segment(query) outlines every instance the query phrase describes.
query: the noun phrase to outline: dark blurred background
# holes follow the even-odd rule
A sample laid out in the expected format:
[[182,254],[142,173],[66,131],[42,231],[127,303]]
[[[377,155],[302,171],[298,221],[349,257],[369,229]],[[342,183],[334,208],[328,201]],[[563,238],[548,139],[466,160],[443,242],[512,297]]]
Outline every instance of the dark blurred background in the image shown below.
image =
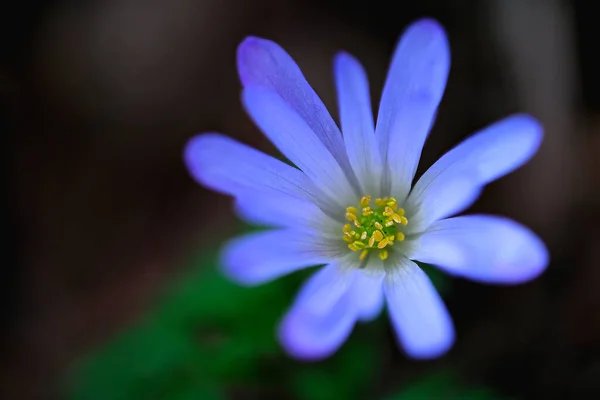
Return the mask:
[[[2,8],[0,28],[0,122],[3,169],[1,278],[0,399],[231,399],[600,398],[600,178],[600,81],[597,42],[600,30],[591,0],[423,0],[419,1],[247,0],[108,0],[88,1],[7,2]],[[273,150],[242,110],[235,64],[235,47],[248,34],[275,39],[293,56],[337,119],[330,62],[336,50],[345,49],[360,59],[368,71],[376,107],[394,45],[406,24],[421,16],[434,16],[448,29],[454,62],[435,128],[426,146],[420,171],[466,135],[514,111],[532,112],[547,128],[541,152],[525,168],[489,186],[473,210],[509,215],[535,229],[551,249],[552,265],[538,281],[515,287],[494,287],[441,277],[445,299],[457,325],[458,343],[448,355],[431,363],[409,361],[395,346],[385,317],[370,325],[359,327],[345,347],[362,349],[313,366],[286,359],[272,337],[272,331],[301,278],[240,293],[216,276],[213,251],[224,239],[246,228],[232,216],[230,200],[194,184],[182,164],[182,147],[191,136],[202,131],[218,130],[268,152]],[[484,388],[475,394],[448,394],[458,386]],[[255,324],[264,328],[249,336],[244,332]],[[257,346],[255,338],[266,336],[267,344]],[[359,368],[343,373],[340,365]]]

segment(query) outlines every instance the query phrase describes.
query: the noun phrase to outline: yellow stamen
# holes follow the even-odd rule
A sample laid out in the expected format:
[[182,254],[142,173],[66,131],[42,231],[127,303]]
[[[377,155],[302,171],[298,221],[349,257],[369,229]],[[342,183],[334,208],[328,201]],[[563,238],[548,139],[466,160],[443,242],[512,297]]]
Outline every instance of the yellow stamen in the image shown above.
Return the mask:
[[379,257],[381,260],[385,260],[387,259],[389,254],[388,255],[388,251],[384,249],[379,252]]
[[365,249],[365,250],[362,251],[359,257],[359,260],[364,260],[367,256],[369,252],[369,251]]
[[386,247],[389,243],[387,239],[388,238],[384,238],[383,240],[378,243],[377,247],[380,249],[382,249]]
[[373,237],[377,243],[383,239],[383,235],[381,231],[377,230],[378,231],[374,231],[372,235],[372,239]]
[[361,207],[367,207],[369,204],[371,200],[371,196],[363,196],[362,198],[361,196],[360,203]]
[[407,238],[401,229],[408,224],[408,220],[405,216],[405,210],[399,207],[396,199],[392,197],[375,198],[373,205],[371,196],[362,196],[356,206],[350,206],[346,208],[345,216],[348,222],[342,226],[343,239],[351,251],[358,252],[360,261],[367,259],[371,250],[378,250],[380,260],[387,260],[390,251],[389,247],[393,246],[396,241],[403,241]]

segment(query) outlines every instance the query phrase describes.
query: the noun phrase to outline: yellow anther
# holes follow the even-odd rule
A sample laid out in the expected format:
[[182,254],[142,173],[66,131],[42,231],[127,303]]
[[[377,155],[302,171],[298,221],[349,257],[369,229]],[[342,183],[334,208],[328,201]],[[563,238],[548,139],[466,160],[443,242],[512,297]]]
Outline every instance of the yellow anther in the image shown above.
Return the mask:
[[354,241],[354,242],[349,244],[348,247],[350,250],[354,251],[358,251],[365,248],[365,244],[359,241]]
[[385,238],[379,242],[377,246],[380,249],[382,249],[386,247],[389,243],[387,239],[388,238]]
[[364,260],[367,256],[369,252],[369,251],[365,249],[365,250],[362,251],[359,257],[359,260]]
[[371,250],[377,250],[382,261],[389,257],[390,248],[397,242],[406,240],[405,234],[400,232],[401,226],[408,224],[408,220],[405,216],[405,210],[399,207],[396,199],[392,197],[375,198],[373,204],[371,196],[362,196],[356,206],[350,206],[346,208],[345,216],[348,221],[343,227],[343,239],[351,251],[358,252],[360,261],[368,259]]
[[373,232],[372,237],[376,242],[380,242],[383,238],[383,233],[380,231],[378,230]]
[[380,250],[379,254],[379,258],[382,260],[386,260],[388,257],[388,251],[384,249],[385,250]]
[[355,241],[353,244],[359,249],[361,249],[365,247],[365,246],[364,242],[359,241]]
[[387,198],[377,198],[375,201],[375,203],[377,207],[381,207],[385,205],[387,201]]
[[361,207],[367,207],[369,204],[371,200],[371,196],[363,196],[362,198],[361,196],[360,203]]

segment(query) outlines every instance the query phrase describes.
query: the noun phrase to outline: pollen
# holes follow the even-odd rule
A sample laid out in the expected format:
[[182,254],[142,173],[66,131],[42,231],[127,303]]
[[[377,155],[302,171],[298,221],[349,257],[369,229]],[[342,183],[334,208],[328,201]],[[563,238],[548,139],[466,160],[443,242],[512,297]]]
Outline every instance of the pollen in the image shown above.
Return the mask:
[[359,257],[359,258],[361,261],[365,259],[366,259],[367,255],[368,257],[369,250],[366,250],[366,249],[362,251]]
[[345,217],[348,222],[342,227],[343,239],[352,252],[359,252],[358,258],[362,261],[366,259],[373,253],[378,253],[380,260],[386,260],[393,249],[394,243],[404,241],[406,237],[401,229],[408,224],[408,220],[405,216],[405,210],[398,207],[398,202],[394,197],[376,198],[373,202],[371,196],[362,196],[359,201],[357,207],[350,206],[345,209]]
[[371,196],[363,196],[362,198],[361,196],[360,203],[361,207],[365,208],[365,207],[369,206],[371,200]]
[[389,250],[382,250],[379,252],[379,256],[381,260],[385,260],[387,259],[389,254],[388,251]]

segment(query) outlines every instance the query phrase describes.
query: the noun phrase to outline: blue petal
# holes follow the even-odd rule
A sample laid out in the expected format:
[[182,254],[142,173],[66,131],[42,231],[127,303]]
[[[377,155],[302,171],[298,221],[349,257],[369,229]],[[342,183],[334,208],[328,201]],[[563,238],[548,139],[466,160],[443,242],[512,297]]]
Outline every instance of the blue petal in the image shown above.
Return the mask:
[[275,93],[256,86],[244,88],[243,97],[244,104],[248,112],[260,128],[279,149],[288,158],[310,177],[317,187],[333,198],[340,197],[345,200],[355,198],[356,194],[350,185],[341,167],[324,145],[301,117],[285,102]]
[[383,282],[384,274],[367,274],[360,270],[355,272],[355,276],[350,290],[350,294],[354,299],[356,308],[358,309],[359,317],[362,321],[368,321],[372,320],[378,316],[384,304],[383,287]]
[[284,347],[289,354],[298,358],[310,360],[322,359],[330,355],[338,349],[351,333],[357,317],[357,311],[352,298],[348,294],[348,290],[352,282],[353,275],[344,273],[338,269],[337,265],[333,264],[325,267],[310,278],[301,290],[294,304],[282,322],[279,331],[279,337]]
[[334,69],[342,130],[349,159],[365,193],[380,197],[380,179],[382,168],[381,159],[374,132],[373,114],[371,105],[368,80],[364,70],[358,61],[348,54],[342,52],[337,55],[334,62]]
[[407,196],[415,174],[423,146],[434,119],[435,114],[444,92],[450,65],[449,47],[444,30],[436,21],[425,19],[415,23],[408,28],[402,37],[394,54],[382,95],[377,121],[376,134],[384,164],[388,166],[390,192],[402,202]]
[[275,198],[281,195],[291,196],[313,202],[327,209],[333,207],[305,174],[301,171],[223,135],[214,133],[207,133],[195,137],[190,140],[185,148],[184,157],[188,168],[193,177],[203,185],[219,192],[235,196],[239,196],[244,193],[254,192]]
[[304,232],[287,229],[279,229],[249,234],[233,239],[227,243],[222,251],[221,257],[223,273],[231,279],[243,285],[255,285],[267,282],[287,274],[303,268],[327,263],[337,255],[338,247],[325,241],[314,234],[308,235]]
[[245,87],[258,86],[278,94],[306,123],[344,170],[353,186],[358,190],[358,183],[350,166],[340,131],[333,120],[322,101],[307,82],[300,69],[289,55],[278,45],[271,41],[255,37],[248,37],[239,45],[237,54],[238,70],[242,83]]
[[248,192],[238,196],[236,203],[236,211],[241,218],[250,223],[275,227],[286,227],[293,228],[297,230],[337,234],[339,236],[340,229],[341,224],[327,216],[321,209],[311,202],[296,197],[280,194],[282,195],[274,196],[268,194],[255,192]]
[[533,118],[526,115],[516,115],[498,122],[467,139],[442,157],[419,179],[408,198],[406,206],[409,220],[414,229],[425,230],[432,222],[460,212],[472,204],[479,194],[484,185],[520,167],[534,155],[542,140],[542,126]]
[[387,275],[384,288],[389,312],[400,344],[411,358],[428,359],[440,356],[450,349],[454,341],[454,330],[451,318],[442,300],[427,276],[416,264],[403,258],[398,266]]
[[413,256],[417,260],[433,264],[454,275],[486,283],[516,284],[528,281],[536,277],[544,271],[549,261],[547,249],[539,238],[527,228],[509,219],[492,216],[472,215],[441,220],[433,224],[420,239],[420,250]]

